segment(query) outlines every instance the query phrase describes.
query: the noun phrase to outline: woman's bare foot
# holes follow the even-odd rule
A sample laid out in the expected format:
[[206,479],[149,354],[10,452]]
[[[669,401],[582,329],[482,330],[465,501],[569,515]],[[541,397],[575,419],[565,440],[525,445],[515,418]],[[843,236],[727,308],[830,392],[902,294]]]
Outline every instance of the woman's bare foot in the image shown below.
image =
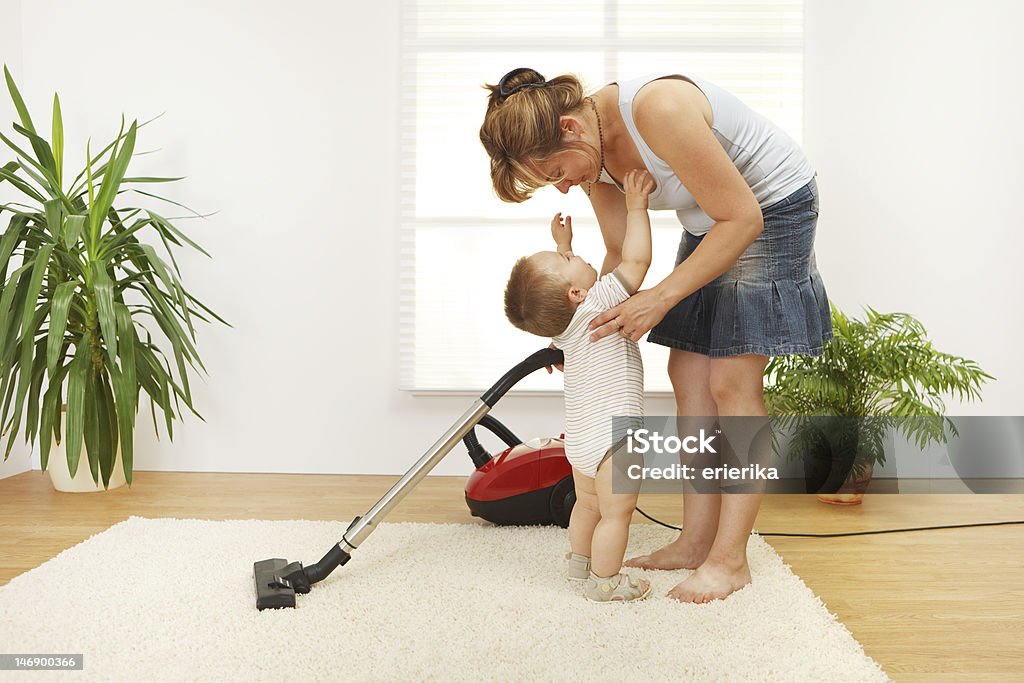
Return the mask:
[[631,558],[622,563],[626,566],[647,569],[663,570],[686,569],[695,569],[699,567],[705,562],[713,541],[701,542],[694,542],[681,536],[676,540],[650,554]]
[[725,598],[734,592],[751,583],[751,575],[745,557],[741,564],[729,565],[721,563],[705,562],[692,575],[669,591],[668,597],[687,603],[704,603]]

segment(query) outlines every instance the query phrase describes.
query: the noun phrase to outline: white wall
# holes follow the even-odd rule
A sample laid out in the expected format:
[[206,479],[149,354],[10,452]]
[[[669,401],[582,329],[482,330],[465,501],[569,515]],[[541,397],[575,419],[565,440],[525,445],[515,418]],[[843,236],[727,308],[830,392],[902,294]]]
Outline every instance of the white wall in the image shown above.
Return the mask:
[[[175,198],[201,211],[220,211],[206,221],[181,224],[214,258],[186,254],[181,259],[186,287],[235,326],[202,329],[198,347],[210,374],[208,383],[195,382],[195,401],[206,422],[190,417],[176,429],[174,443],[154,438],[146,400],[140,414],[135,460],[138,470],[389,473],[405,471],[472,402],[472,397],[414,397],[398,391],[397,309],[398,3],[246,2],[139,3],[113,0],[83,4],[36,0],[22,4],[26,64],[19,83],[32,108],[45,121],[54,89],[61,94],[69,147],[115,135],[121,112],[144,119],[165,111],[166,115],[140,132],[139,149],[163,149],[139,160],[142,172],[189,177],[170,191]],[[508,397],[495,412],[524,437],[560,432],[561,400]],[[468,458],[457,452],[435,471],[450,474],[469,472]],[[3,102],[4,121],[10,121],[11,105]]]
[[[20,80],[22,73],[22,39],[21,16],[21,0],[0,0],[0,72],[4,63],[16,79]],[[30,466],[30,455],[27,448],[22,448],[20,444],[15,446],[9,459],[3,461],[3,454],[6,450],[6,441],[0,438],[0,475],[0,479],[28,470]],[[7,183],[0,183],[0,203],[5,203],[17,195],[8,190]],[[4,132],[6,136],[9,127],[6,123],[10,118],[6,116],[8,110],[5,103],[0,108],[4,115]],[[0,232],[6,229],[7,217],[3,215],[0,219]],[[0,87],[6,98],[6,85]],[[5,153],[3,158],[5,164],[8,159]]]
[[1024,290],[1021,279],[1022,221],[1019,200],[1024,184],[1024,130],[1020,125],[1024,97],[1019,86],[1024,47],[1018,31],[1024,20],[1024,6],[1010,0],[985,0],[969,3],[956,0],[859,0],[855,2],[807,1],[805,147],[819,170],[822,207],[818,236],[818,258],[831,298],[850,313],[867,304],[882,311],[902,310],[916,315],[925,325],[941,350],[972,358],[999,380],[986,386],[983,404],[950,404],[950,414],[1024,415],[1024,361],[1019,351],[1024,325],[1019,299]]
[[[473,397],[414,397],[397,390],[397,218],[398,12],[396,3],[246,2],[139,3],[105,0],[85,4],[35,0],[21,5],[24,61],[18,81],[34,112],[45,121],[54,89],[61,95],[69,148],[115,135],[121,111],[141,119],[167,113],[141,132],[139,148],[163,150],[140,160],[139,172],[189,177],[170,191],[176,199],[215,217],[181,224],[213,255],[213,261],[188,253],[180,258],[187,288],[235,325],[202,329],[198,345],[211,377],[194,385],[196,403],[206,422],[187,417],[173,442],[154,440],[145,402],[135,449],[137,470],[363,473],[403,472],[469,405]],[[944,348],[974,357],[1002,380],[988,391],[983,414],[1020,413],[1022,404],[1010,391],[1024,376],[1011,344],[1021,331],[1019,314],[1003,311],[1015,287],[1013,263],[1021,241],[1012,231],[1010,203],[1021,166],[1009,147],[1022,141],[1010,124],[1020,95],[998,92],[1011,84],[1009,64],[1022,62],[1018,45],[999,47],[1021,15],[1010,1],[957,12],[932,2],[811,3],[808,9],[807,148],[819,170],[823,197],[818,256],[833,298],[848,309],[863,304],[918,314]],[[524,438],[561,431],[561,399],[509,396],[494,412]],[[468,459],[457,451],[435,471],[444,475],[469,472]],[[650,412],[670,413],[670,400],[650,401]],[[15,48],[5,40],[2,57],[9,62]],[[0,8],[16,11],[19,3],[4,0]],[[11,106],[4,102],[0,112],[10,122]],[[942,50],[967,43],[955,56]]]

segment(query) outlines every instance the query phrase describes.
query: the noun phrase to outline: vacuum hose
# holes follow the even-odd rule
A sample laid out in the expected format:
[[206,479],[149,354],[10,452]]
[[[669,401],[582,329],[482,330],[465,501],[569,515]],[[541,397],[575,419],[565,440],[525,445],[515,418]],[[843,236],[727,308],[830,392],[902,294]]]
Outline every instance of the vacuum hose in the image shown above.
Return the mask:
[[[491,415],[484,415],[477,424],[485,428],[498,437],[510,448],[520,445],[524,442],[502,423]],[[463,439],[475,468],[479,469],[492,459],[492,455],[481,445],[475,431],[475,426],[467,433]]]
[[339,545],[335,545],[330,550],[319,562],[304,568],[304,572],[310,585],[316,583],[327,577],[334,569],[347,563],[351,558],[350,554],[343,550]]

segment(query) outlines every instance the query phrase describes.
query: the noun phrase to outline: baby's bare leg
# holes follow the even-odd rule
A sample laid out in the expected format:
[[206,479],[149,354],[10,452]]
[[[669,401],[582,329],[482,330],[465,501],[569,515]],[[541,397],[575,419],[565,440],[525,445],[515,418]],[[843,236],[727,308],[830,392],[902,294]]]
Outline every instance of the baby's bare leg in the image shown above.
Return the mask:
[[613,458],[607,458],[600,466],[595,480],[600,517],[593,536],[591,565],[593,573],[600,577],[609,577],[619,573],[628,539],[629,527],[638,497],[636,493],[612,493]]
[[573,468],[573,477],[577,500],[571,513],[569,525],[569,536],[571,551],[576,554],[591,558],[591,550],[594,531],[601,517],[598,502],[594,479],[585,475]]

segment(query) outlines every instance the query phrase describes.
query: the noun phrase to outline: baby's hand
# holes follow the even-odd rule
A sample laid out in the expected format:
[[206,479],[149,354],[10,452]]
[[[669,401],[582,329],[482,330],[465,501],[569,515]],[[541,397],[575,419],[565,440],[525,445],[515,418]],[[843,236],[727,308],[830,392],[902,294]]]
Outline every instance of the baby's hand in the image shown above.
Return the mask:
[[558,248],[559,252],[571,250],[572,236],[572,229],[571,216],[566,216],[563,221],[561,212],[555,214],[551,222],[551,234]]
[[626,194],[626,199],[627,209],[639,209],[646,210],[648,207],[648,196],[655,186],[654,180],[646,170],[635,169],[627,172],[624,182],[624,187]]

